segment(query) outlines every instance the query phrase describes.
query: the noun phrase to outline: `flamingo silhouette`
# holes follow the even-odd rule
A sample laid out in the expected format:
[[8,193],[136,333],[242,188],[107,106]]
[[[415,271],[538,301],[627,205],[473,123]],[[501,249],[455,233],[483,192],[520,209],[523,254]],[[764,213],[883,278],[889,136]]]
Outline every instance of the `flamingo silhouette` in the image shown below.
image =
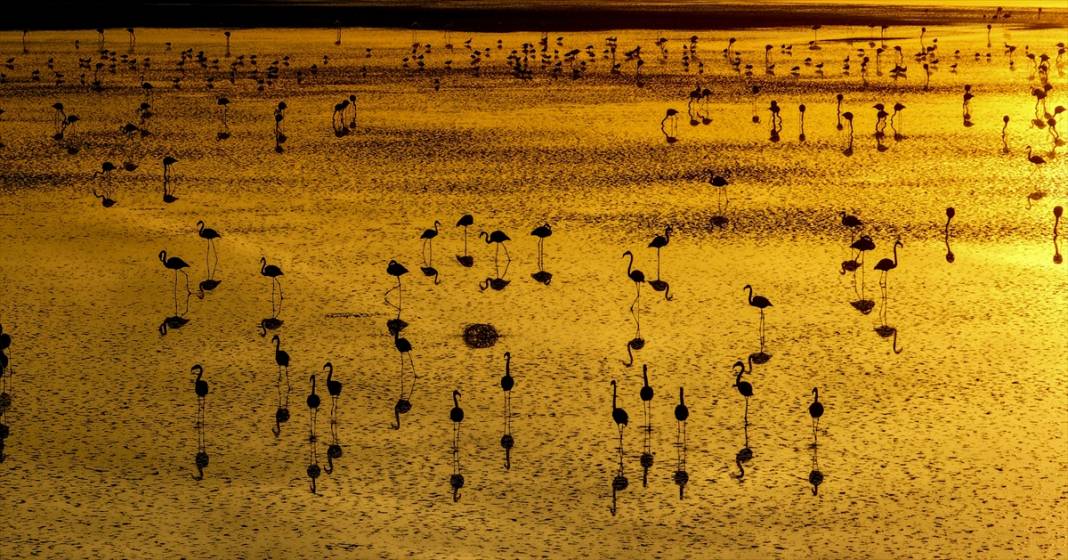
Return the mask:
[[772,306],[771,302],[763,296],[759,295],[754,296],[752,286],[747,284],[742,290],[748,291],[748,304],[753,307],[758,308],[760,312],[760,323],[759,330],[762,349],[765,338],[765,309]]
[[818,428],[819,420],[822,416],[824,412],[823,404],[819,402],[819,392],[817,387],[813,387],[812,392],[814,399],[809,408],[809,413],[813,421],[814,447],[817,445],[818,439]]
[[881,259],[875,266],[874,269],[880,271],[882,274],[880,281],[880,285],[885,292],[887,285],[887,280],[888,272],[894,269],[898,266],[898,262],[897,247],[903,247],[903,244],[899,238],[895,242],[893,249],[893,259],[885,258]]
[[321,399],[316,392],[316,374],[310,375],[311,391],[307,398],[306,402],[311,414],[311,436],[314,441],[315,435],[316,418],[318,409],[321,403]]
[[947,251],[946,256],[946,261],[953,264],[955,257],[950,247],[949,241],[950,237],[950,224],[955,215],[955,209],[952,207],[947,207],[946,212],[947,220],[945,226],[945,235],[944,240]]
[[671,235],[673,232],[673,227],[669,225],[665,227],[664,234],[655,236],[648,246],[648,248],[654,248],[657,252],[657,279],[661,278],[660,277],[661,249],[665,247],[669,244]]
[[[635,299],[632,303],[630,310],[633,313],[639,301],[640,295],[640,287],[645,281],[645,276],[642,271],[633,268],[634,257],[632,252],[628,250],[623,255],[624,259],[629,257],[627,273],[628,277],[636,285],[636,295]],[[635,314],[636,319],[637,321],[637,314]]]
[[[438,230],[440,226],[440,221],[435,220],[433,229],[425,229],[421,234],[420,239],[423,240],[423,257],[425,262],[431,263],[433,262],[432,255],[432,241],[438,234]],[[428,256],[428,248],[429,250],[429,259]]]
[[189,293],[189,282],[188,275],[184,269],[189,267],[189,264],[179,257],[168,257],[166,250],[161,250],[158,256],[160,261],[166,268],[174,271],[174,290],[175,306],[177,311],[177,287],[178,273],[181,272],[186,278],[186,288]]
[[464,267],[469,268],[473,266],[475,260],[468,253],[467,239],[468,235],[467,227],[473,225],[474,219],[471,214],[465,214],[456,222],[456,227],[464,227],[464,233],[463,237],[464,243],[464,252],[462,256],[457,256],[457,261]]
[[277,287],[279,304],[278,307],[280,311],[282,301],[285,299],[279,278],[284,275],[280,267],[272,264],[268,264],[266,257],[261,257],[261,265],[260,274],[265,277],[272,279],[272,292],[271,296],[272,308],[274,307],[274,297],[275,287]]
[[628,424],[629,418],[627,412],[622,408],[617,405],[617,382],[613,379],[611,383],[613,389],[612,408],[612,417],[617,426],[619,433],[620,444],[622,445],[623,430]]
[[214,252],[215,256],[214,264],[216,269],[218,264],[218,253],[214,244],[215,240],[221,238],[221,235],[214,229],[210,228],[206,228],[204,220],[198,220],[196,224],[199,237],[207,241],[208,243],[208,251],[206,255],[206,267],[210,271],[214,270],[208,264],[207,260],[211,253]]
[[100,199],[101,203],[104,208],[110,208],[116,204],[117,204],[117,201],[105,195],[98,194],[94,188],[93,190],[93,196]]
[[496,243],[495,262],[496,264],[498,260],[500,250],[503,246],[506,255],[507,262],[511,262],[510,256],[504,242],[511,240],[502,230],[495,230],[491,233],[487,233],[484,231],[480,231],[479,236],[480,238],[484,238],[487,244]]
[[547,222],[542,225],[537,227],[531,231],[531,235],[538,238],[538,259],[537,257],[539,272],[544,270],[544,240],[552,235],[552,228]]

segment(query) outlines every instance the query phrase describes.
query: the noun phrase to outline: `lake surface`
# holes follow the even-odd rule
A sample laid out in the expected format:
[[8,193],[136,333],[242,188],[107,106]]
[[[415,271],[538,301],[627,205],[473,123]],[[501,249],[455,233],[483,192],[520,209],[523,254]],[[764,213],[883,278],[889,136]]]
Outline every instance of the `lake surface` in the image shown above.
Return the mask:
[[[1068,204],[1068,163],[1049,126],[1035,127],[1037,72],[1026,52],[1051,57],[1046,112],[1067,104],[1062,31],[994,26],[951,26],[890,28],[877,65],[878,27],[825,27],[810,51],[811,29],[667,32],[665,60],[651,31],[548,35],[546,68],[536,33],[479,34],[346,29],[339,47],[333,30],[235,30],[229,59],[220,29],[145,29],[136,31],[137,70],[125,66],[126,32],[106,31],[118,67],[100,69],[101,93],[79,84],[99,59],[95,32],[31,32],[26,55],[18,32],[0,34],[0,52],[15,59],[0,87],[0,323],[12,339],[4,390],[11,396],[0,474],[0,557],[413,557],[1056,558],[1068,553],[1068,276],[1054,232],[1053,207]],[[658,267],[672,299],[644,284],[636,305],[643,348],[627,353],[638,330],[626,250],[649,280],[657,278],[657,252],[646,245],[669,224],[674,229]],[[382,298],[397,281],[385,272],[391,258],[405,265],[402,308],[412,360],[400,357],[385,323],[398,315]],[[285,397],[271,335],[290,354],[289,422],[276,424],[276,410]],[[335,137],[330,114],[350,93],[358,96],[355,130]],[[506,469],[504,394],[498,384],[510,351],[512,447]],[[464,328],[489,323],[502,335],[490,349],[465,346]],[[202,446],[198,441],[194,363],[209,383]],[[854,275],[841,269],[860,233],[876,243]],[[531,42],[530,81],[512,76],[505,57]],[[754,389],[748,404],[735,387],[733,363],[761,353],[745,378]],[[344,384],[332,435],[324,362]],[[681,385],[689,408],[683,465],[674,414]],[[612,380],[629,415],[621,453],[612,411]],[[147,137],[122,135],[143,101],[152,104]],[[312,446],[306,402],[313,373],[322,399]],[[877,141],[875,103],[905,105]],[[761,349],[760,312],[747,303],[746,284],[771,301]],[[875,262],[893,256],[894,240],[902,241],[884,299]],[[189,262],[190,296],[184,279],[159,263],[160,250]],[[454,389],[465,412],[456,460],[450,414]],[[55,102],[81,119],[56,142]],[[825,408],[815,449],[809,412],[814,386]],[[653,392],[648,433],[639,394],[645,364]],[[281,311],[260,256],[283,270]],[[325,468],[331,443],[344,450],[310,490],[309,463]],[[506,231],[510,264],[478,235]],[[424,262],[421,232],[441,221],[431,263]],[[551,223],[540,283],[535,226]],[[553,52],[588,63],[577,80],[568,61],[553,79]],[[275,153],[274,110],[285,99],[283,153]],[[219,230],[217,267],[195,223]],[[937,43],[929,85],[915,53]],[[697,126],[690,125],[686,99],[696,82],[709,93],[693,105]],[[173,204],[163,203],[163,157],[177,158],[169,173]],[[413,406],[394,431],[394,405],[403,390]],[[623,53],[641,44],[642,86]],[[838,129],[837,93],[855,128],[851,156],[847,121]],[[617,37],[618,76],[603,53],[608,35]],[[258,91],[256,81],[277,58],[279,78]],[[722,53],[731,36],[742,60],[737,72]],[[178,90],[172,82],[183,50],[192,49]],[[841,225],[841,210],[865,222],[856,234]],[[464,268],[464,230],[453,223],[472,213]],[[681,60],[694,32],[698,38],[688,71]],[[892,79],[899,45],[908,77]],[[196,288],[206,278],[222,282],[199,298]],[[772,142],[772,100],[782,109]],[[198,481],[197,451],[211,458]],[[708,184],[714,174],[728,179],[725,191]],[[454,493],[449,477],[460,472],[465,485]],[[474,48],[481,50],[478,77],[470,65]],[[229,65],[245,54],[234,84]],[[105,160],[121,168],[95,177]],[[118,202],[105,209],[93,189]],[[1027,145],[1048,163],[1029,163]],[[228,100],[225,126],[217,96]],[[798,105],[806,105],[801,142]],[[643,475],[642,452],[654,458]]]

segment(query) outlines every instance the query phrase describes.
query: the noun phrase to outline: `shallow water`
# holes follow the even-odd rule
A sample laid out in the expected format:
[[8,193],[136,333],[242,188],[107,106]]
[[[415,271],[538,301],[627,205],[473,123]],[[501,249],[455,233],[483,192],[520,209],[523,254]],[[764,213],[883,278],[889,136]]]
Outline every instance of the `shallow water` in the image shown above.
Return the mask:
[[[73,39],[89,57],[95,33],[37,33],[0,88],[0,174],[2,325],[11,336],[12,404],[0,478],[4,557],[196,556],[317,557],[344,552],[357,557],[568,557],[591,552],[602,557],[1062,557],[1068,545],[1064,446],[1068,437],[1068,274],[1054,259],[1052,206],[1067,203],[1063,155],[1034,170],[1023,154],[1029,143],[1048,155],[1050,134],[1029,126],[1034,104],[1025,47],[1054,56],[1064,33],[996,27],[988,50],[985,27],[928,28],[926,42],[938,37],[942,61],[925,92],[921,65],[908,58],[908,81],[874,75],[863,87],[856,49],[868,42],[869,28],[823,28],[819,52],[805,49],[812,32],[790,28],[699,34],[706,75],[684,74],[678,60],[688,32],[668,35],[668,62],[657,62],[654,32],[619,32],[620,52],[643,44],[647,84],[635,87],[632,63],[614,77],[600,54],[606,34],[567,35],[560,52],[593,44],[598,57],[585,78],[518,82],[502,69],[505,55],[538,34],[473,35],[475,47],[493,46],[480,78],[472,77],[460,33],[450,56],[441,33],[420,31],[417,40],[434,44],[425,75],[402,67],[410,31],[348,31],[342,48],[333,46],[334,30],[235,31],[232,55],[258,52],[261,71],[276,57],[292,55],[281,81],[260,94],[247,76],[232,86],[220,69],[214,94],[195,69],[176,92],[166,83],[181,49],[205,49],[209,60],[223,55],[223,37],[216,30],[138,30],[137,57],[152,56],[153,134],[126,153],[119,125],[134,120],[142,95],[135,73],[105,74],[104,94],[78,87]],[[189,261],[193,287],[208,275],[197,219],[220,231],[218,289],[188,300],[187,325],[160,336],[159,323],[175,313],[171,274],[156,259],[162,248]],[[405,263],[403,316],[419,378],[400,431],[389,429],[400,384],[398,356],[384,323],[395,314],[382,300],[390,258]],[[330,411],[320,368],[329,360],[343,385],[338,434],[345,453],[309,493],[308,375],[319,372],[318,463],[326,466]],[[283,269],[282,347],[291,354],[291,419],[274,438],[277,374],[272,345],[257,326],[273,313],[269,280],[257,274],[261,255]],[[655,277],[655,252],[645,245],[669,223],[675,227],[660,268],[673,300],[643,286],[639,303],[643,347],[626,368],[626,343],[636,334],[624,250],[636,252],[635,266]],[[744,284],[768,298],[766,364],[755,366],[747,426],[730,365],[760,350],[757,311],[745,304]],[[713,91],[708,127],[679,122],[678,143],[667,146],[658,124],[668,106],[683,111],[695,79]],[[839,274],[851,240],[836,214],[843,209],[860,216],[877,245],[857,276]],[[201,363],[208,381],[205,478],[195,482],[196,404],[189,367]],[[70,157],[51,140],[53,102],[81,116],[82,151]],[[512,237],[505,290],[478,289],[494,273],[494,250],[475,235],[501,228]],[[873,104],[901,101],[903,139],[876,151]],[[619,467],[610,404],[613,378],[631,418],[624,437],[625,490],[611,492]],[[679,495],[673,411],[682,385],[689,409],[685,497]],[[641,366],[645,363],[653,386],[651,449],[656,459],[642,485]],[[459,451],[465,486],[453,501],[450,399],[455,388],[466,412]],[[513,355],[512,468],[505,470],[503,397],[498,384],[506,350]],[[358,94],[359,128],[345,139],[330,134],[330,108],[350,93]],[[127,155],[141,167],[110,177],[117,206],[105,210],[89,191],[106,185],[91,173]],[[814,458],[808,406],[815,385],[826,408],[819,430],[818,467],[825,477],[815,496],[808,481]],[[468,349],[460,336],[470,323],[492,323],[503,335],[492,349]],[[443,221],[433,252],[440,284],[422,276],[419,233]],[[537,240],[526,233],[546,221],[554,227],[544,246],[550,285],[535,283]],[[729,36],[757,70],[752,80],[736,75],[719,54]],[[904,243],[883,302],[873,263],[890,255],[896,236]],[[857,117],[854,155],[846,158],[847,131],[836,131],[834,95]],[[173,154],[177,203],[162,204],[160,158]],[[285,98],[286,153],[273,153],[272,110]],[[455,219],[468,211],[476,217],[468,240],[473,269],[456,264],[464,243]],[[792,57],[773,49],[778,75],[763,74],[763,44],[794,43]],[[919,50],[918,29],[889,29],[887,45]],[[219,143],[216,94],[228,95],[230,139]],[[781,141],[768,142],[768,103],[783,106]],[[1065,104],[1065,75],[1054,66],[1048,108]],[[721,213],[709,173],[727,175],[729,204]],[[961,123],[963,84],[973,85],[972,128]],[[807,56],[826,64],[823,78],[806,65],[797,79],[788,70]],[[292,72],[314,63],[321,75],[298,88]],[[955,207],[949,264],[943,230],[947,205]],[[54,86],[44,64],[54,56],[69,85]],[[0,53],[19,53],[19,35],[0,35]],[[806,141],[798,142],[797,104],[806,103]],[[1001,153],[1001,115],[1009,115],[1008,154]],[[740,479],[736,455],[744,445],[753,451]],[[109,47],[125,51],[125,35],[109,30]],[[1019,45],[1010,71],[1002,43]],[[869,315],[853,308],[859,298],[876,302]],[[724,230],[708,225],[717,212],[731,220]],[[1026,196],[1039,189],[1049,194],[1029,206]],[[844,56],[852,56],[851,75],[840,75]]]

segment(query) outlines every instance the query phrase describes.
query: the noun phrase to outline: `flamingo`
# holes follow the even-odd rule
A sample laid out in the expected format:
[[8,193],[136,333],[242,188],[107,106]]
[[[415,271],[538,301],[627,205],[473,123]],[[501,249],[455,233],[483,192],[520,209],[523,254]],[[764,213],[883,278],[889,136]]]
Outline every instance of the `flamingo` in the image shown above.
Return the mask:
[[[819,420],[822,416],[824,412],[823,404],[819,402],[819,397],[818,387],[813,387],[812,392],[814,399],[809,408],[809,413],[813,421],[813,426],[814,440],[817,438]],[[817,444],[814,441],[814,446]]]
[[272,337],[272,341],[275,346],[275,361],[281,372],[281,368],[285,368],[288,380],[288,368],[290,361],[290,357],[288,353],[280,349],[280,338],[277,334]]
[[278,278],[284,274],[278,266],[267,263],[266,257],[261,257],[261,268],[260,272],[262,276],[267,277],[272,279],[272,306],[274,301],[274,288],[277,284],[280,304],[284,297],[279,279]]
[[341,382],[333,379],[333,366],[331,362],[326,362],[322,368],[327,371],[327,382],[328,394],[332,397],[331,416],[331,424],[336,424],[336,415],[338,400],[342,392],[343,386]]
[[515,382],[510,373],[510,364],[511,356],[510,352],[506,352],[504,355],[506,362],[506,368],[504,376],[501,377],[500,384],[502,388],[505,392],[509,392],[513,389]]
[[511,261],[507,248],[503,243],[511,239],[502,230],[494,230],[493,232],[488,234],[484,231],[480,231],[479,237],[485,239],[487,244],[496,243],[497,245],[495,256],[495,264],[499,256],[499,252],[502,247],[504,248],[506,255],[507,262]]
[[475,223],[472,214],[465,214],[456,222],[456,227],[464,227],[464,254],[461,256],[457,256],[458,262],[463,266],[469,268],[474,264],[473,258],[467,254],[467,235],[468,233],[467,228]]
[[459,406],[458,399],[461,395],[460,390],[453,390],[452,396],[454,403],[454,407],[450,411],[450,420],[457,424],[462,423],[465,415],[464,410]]
[[183,269],[188,268],[189,264],[179,257],[168,257],[166,250],[162,250],[158,256],[160,261],[166,268],[174,271],[174,290],[176,302],[177,302],[177,274],[180,272],[186,276],[186,286],[188,292],[188,275]]
[[679,396],[680,400],[678,405],[676,405],[674,413],[677,422],[683,423],[688,419],[689,411],[684,399],[684,389],[680,386]]
[[439,221],[435,220],[433,229],[425,229],[419,238],[423,240],[423,245],[424,259],[427,259],[427,248],[429,245],[429,258],[428,262],[432,263],[432,240],[437,236],[440,225]]
[[209,389],[207,381],[202,380],[203,370],[201,365],[197,364],[191,368],[191,372],[196,373],[196,378],[194,382],[195,386],[195,392],[198,398],[202,399],[206,397],[209,391]]
[[760,334],[761,344],[763,347],[764,335],[764,310],[767,308],[772,306],[771,302],[763,296],[759,295],[754,296],[751,285],[747,285],[742,289],[748,291],[748,304],[759,309],[760,313]]
[[208,382],[202,379],[203,369],[200,364],[196,364],[191,369],[191,373],[195,373],[196,377],[194,381],[194,389],[198,399],[198,406],[196,426],[202,429],[204,421],[205,399],[209,391]]
[[552,230],[550,224],[545,223],[531,231],[531,235],[538,238],[538,262],[539,270],[543,270],[544,240],[552,235]]
[[[387,266],[387,274],[396,278],[398,284],[394,287],[389,289],[385,294],[385,302],[398,310],[398,317],[401,310],[402,299],[401,276],[409,272],[406,267],[394,260],[390,260]],[[398,303],[395,305],[388,300],[388,294],[394,290],[398,290]]]
[[632,252],[628,250],[623,255],[624,258],[629,257],[627,273],[629,279],[636,284],[636,297],[629,310],[633,313],[634,309],[638,302],[640,297],[640,290],[641,284],[645,282],[645,276],[642,271],[633,268],[634,257]]
[[894,256],[892,260],[888,258],[883,258],[875,265],[874,269],[882,272],[882,276],[880,284],[885,290],[887,277],[888,272],[896,268],[898,265],[897,247],[903,247],[903,244],[900,239],[897,239],[894,244],[893,253]]
[[[209,246],[209,254],[213,248],[214,250],[214,241],[222,237],[215,229],[210,228],[206,228],[204,220],[198,220],[196,224],[199,237],[206,240]],[[216,249],[215,252],[215,265],[218,266],[218,254]]]
[[640,391],[640,397],[643,402],[648,403],[653,399],[654,393],[653,388],[649,384],[647,370],[648,372],[648,366],[643,364],[643,385]]
[[841,222],[844,227],[854,230],[861,228],[863,226],[863,222],[855,216],[848,214],[844,211],[840,211],[839,214],[841,218]]
[[1027,158],[1029,162],[1037,166],[1040,166],[1046,163],[1046,161],[1042,156],[1036,155],[1032,155],[1032,147],[1027,145]]
[[316,392],[316,374],[310,375],[311,392],[307,398],[306,403],[311,413],[311,437],[314,442],[315,436],[315,421],[317,414],[317,412],[321,402],[320,398]]
[[664,234],[655,236],[648,246],[648,248],[655,248],[657,252],[657,280],[660,276],[660,253],[661,249],[667,246],[670,241],[671,234],[673,233],[673,227],[669,225],[665,227]]
[[624,427],[628,425],[628,414],[624,409],[617,406],[617,384],[614,378],[611,382],[613,390],[612,408],[613,406],[612,414],[613,420],[617,425],[619,432],[620,441],[622,441],[623,431]]
[[853,259],[862,261],[863,253],[875,249],[875,245],[871,237],[867,235],[864,235],[850,245],[850,248],[856,250],[858,255]]
[[744,362],[738,361],[734,364],[733,369],[736,370],[736,381],[734,386],[745,399],[745,422],[748,423],[748,414],[749,398],[753,396],[753,387],[749,382],[741,380],[743,375],[752,371],[752,360],[750,357],[750,367],[747,372]]

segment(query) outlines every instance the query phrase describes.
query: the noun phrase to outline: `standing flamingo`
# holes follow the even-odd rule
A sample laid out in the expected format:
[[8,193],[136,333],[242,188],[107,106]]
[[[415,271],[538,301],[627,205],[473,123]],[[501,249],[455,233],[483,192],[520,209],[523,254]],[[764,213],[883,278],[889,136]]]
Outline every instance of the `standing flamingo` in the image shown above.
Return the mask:
[[626,411],[622,408],[617,406],[617,382],[613,379],[611,383],[613,389],[612,408],[612,414],[613,420],[617,425],[619,432],[620,443],[622,444],[623,430],[628,424],[629,417]]
[[813,402],[809,405],[809,413],[813,421],[814,447],[817,445],[818,439],[818,428],[819,420],[822,416],[824,412],[823,404],[819,402],[819,395],[818,388],[814,387],[812,391],[814,398]]
[[622,256],[626,258],[629,257],[627,273],[629,279],[636,284],[636,297],[629,310],[633,313],[639,301],[640,295],[640,288],[646,277],[642,271],[633,268],[634,257],[632,252],[628,250]]
[[511,239],[502,230],[495,230],[491,233],[487,233],[484,231],[480,231],[479,236],[480,238],[484,238],[487,244],[496,243],[497,245],[495,255],[495,263],[496,265],[499,255],[500,249],[503,247],[505,251],[507,262],[511,262],[510,256],[507,249],[503,244]]
[[671,235],[673,232],[673,227],[669,225],[665,227],[664,234],[655,236],[648,246],[648,248],[655,248],[657,252],[657,279],[661,278],[660,277],[661,249],[665,247],[669,244]]
[[762,349],[765,338],[765,309],[772,306],[771,302],[763,296],[759,295],[754,296],[752,287],[748,284],[742,289],[748,291],[748,304],[759,309],[760,313],[760,324],[759,328],[761,344]]
[[887,280],[888,272],[894,269],[898,266],[898,262],[897,247],[903,247],[903,244],[899,238],[895,242],[893,250],[893,259],[885,258],[881,259],[875,266],[874,269],[882,272],[880,283],[880,285],[885,292],[887,285]]
[[[423,255],[424,261],[432,264],[433,261],[432,256],[432,240],[437,236],[440,225],[439,221],[435,220],[433,229],[425,229],[421,234],[420,239],[423,240]],[[428,247],[429,249],[429,259],[428,256]]]
[[538,263],[539,271],[544,269],[543,263],[544,263],[544,240],[552,235],[552,229],[549,223],[545,223],[531,231],[531,235],[538,238]]
[[462,256],[457,256],[457,261],[464,267],[469,268],[473,266],[474,262],[473,257],[469,256],[467,242],[468,232],[467,228],[475,223],[472,214],[465,214],[456,222],[456,227],[464,227],[464,252]]
[[[408,269],[406,267],[394,260],[390,260],[387,266],[387,274],[396,278],[398,284],[394,287],[389,289],[385,294],[385,302],[389,305],[396,308],[399,316],[402,304],[402,295],[401,276],[407,273]],[[389,301],[388,296],[393,290],[398,290],[398,300],[397,304],[394,304]]]

